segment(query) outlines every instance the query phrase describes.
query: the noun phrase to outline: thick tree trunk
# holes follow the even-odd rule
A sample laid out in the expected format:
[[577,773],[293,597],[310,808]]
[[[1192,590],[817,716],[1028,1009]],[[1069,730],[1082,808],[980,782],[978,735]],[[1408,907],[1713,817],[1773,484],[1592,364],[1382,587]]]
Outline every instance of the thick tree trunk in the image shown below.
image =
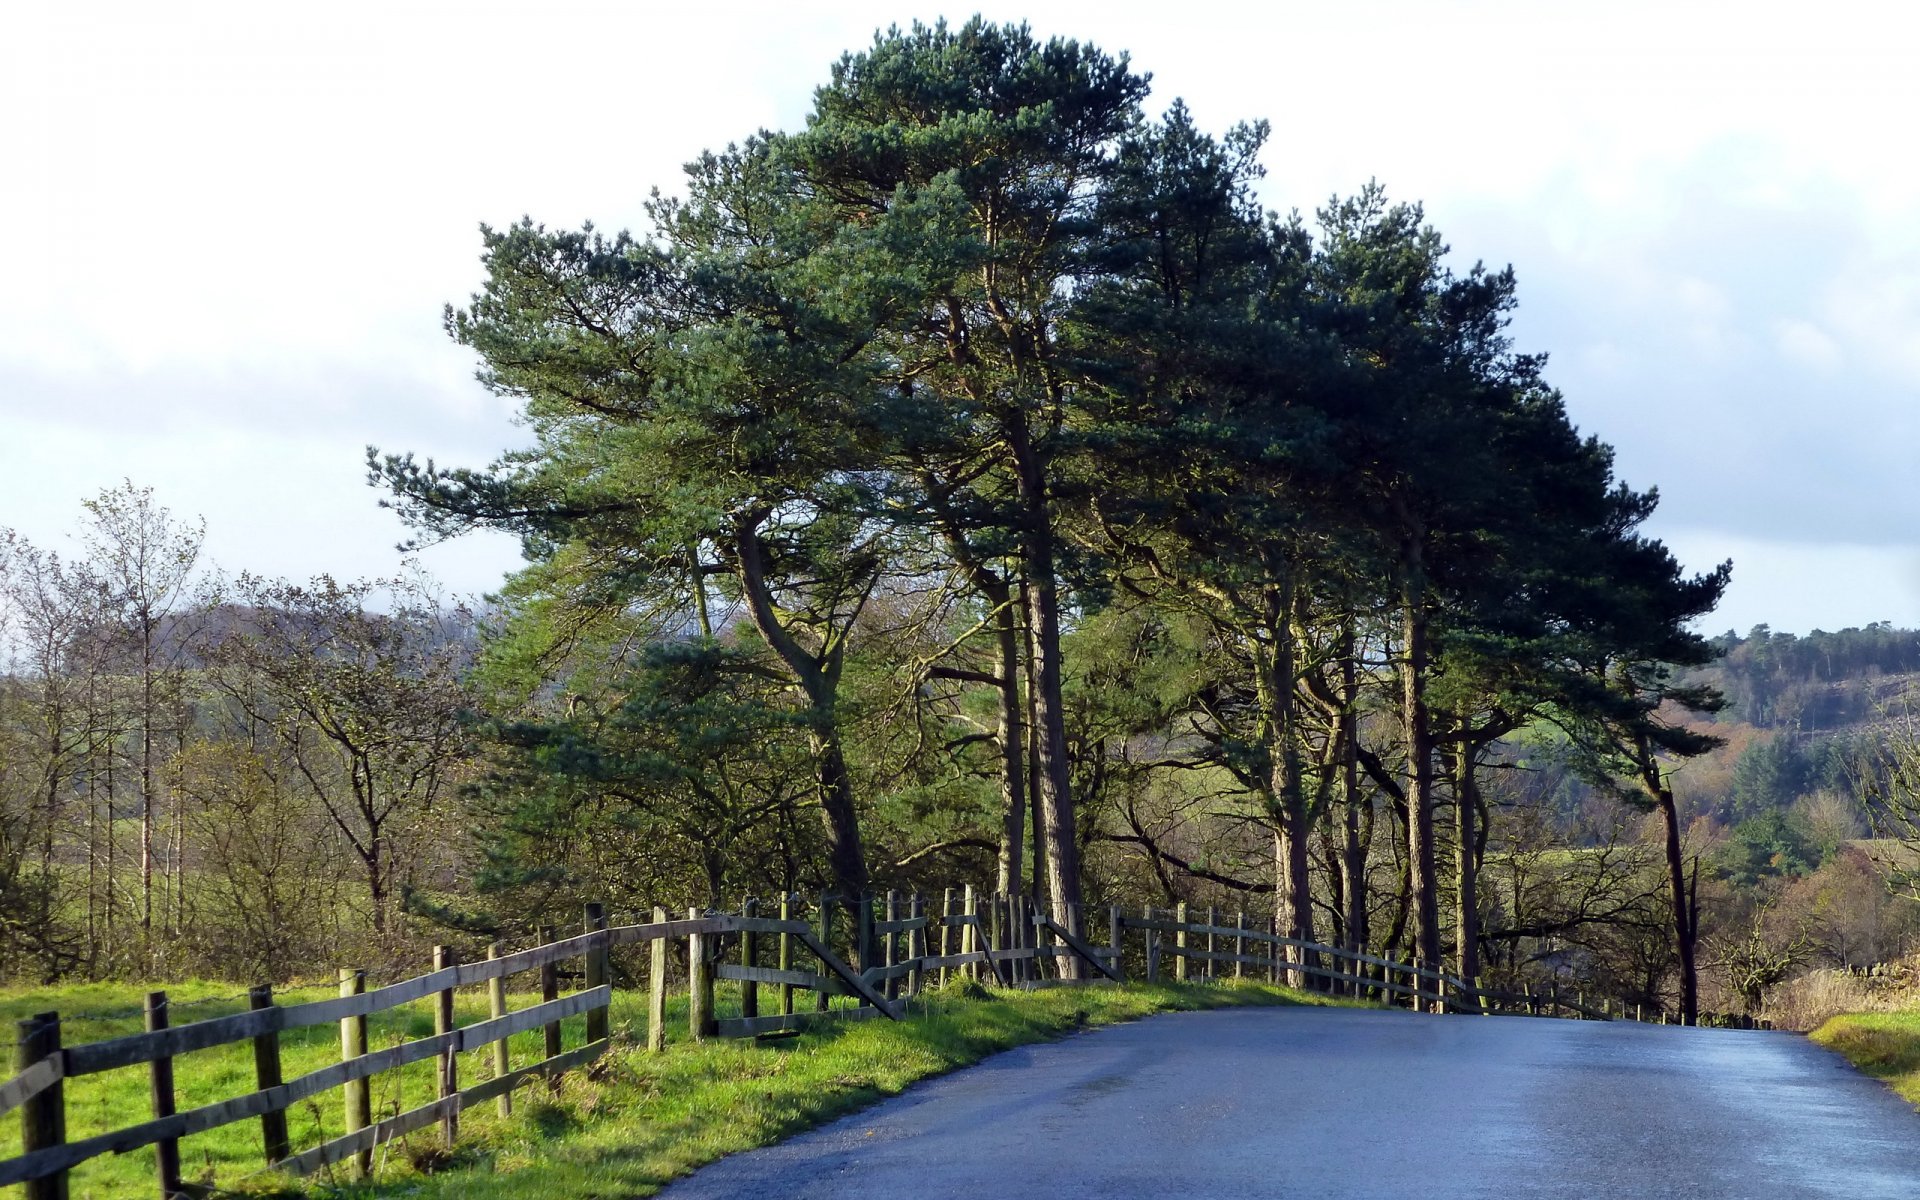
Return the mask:
[[1661,814],[1672,904],[1676,946],[1680,962],[1681,984],[1681,1023],[1690,1026],[1696,1024],[1698,1012],[1696,956],[1696,931],[1692,904],[1688,889],[1676,806],[1670,789],[1663,786],[1655,791],[1656,806]]
[[1003,585],[986,595],[998,607],[995,618],[998,688],[998,737],[1001,759],[1001,793],[1003,824],[997,864],[997,892],[1011,895],[1022,890],[1024,840],[1027,812],[1027,771],[1025,705],[1020,684],[1020,637],[1018,616],[1010,602],[1010,591]]
[[1441,962],[1433,807],[1433,751],[1426,691],[1429,634],[1421,553],[1417,540],[1409,539],[1403,566],[1402,591],[1402,623],[1404,662],[1402,703],[1408,755],[1408,864],[1410,899],[1413,912],[1415,958],[1422,967],[1439,970]]
[[[1048,888],[1054,918],[1076,936],[1082,936],[1080,866],[1061,689],[1061,663],[1058,588],[1053,579],[1035,580],[1030,585],[1030,602],[1036,652],[1033,680],[1040,813],[1042,817]],[[1063,960],[1069,978],[1080,978],[1081,971],[1076,961]],[[1050,547],[1045,559],[1051,562]]]
[[1479,932],[1476,849],[1479,839],[1475,826],[1480,804],[1476,768],[1476,748],[1472,742],[1462,738],[1455,748],[1456,874],[1457,946],[1456,968],[1460,978],[1471,986],[1476,986],[1479,973]]
[[831,664],[806,650],[779,621],[764,575],[756,519],[744,523],[736,532],[737,576],[754,626],[788,668],[812,709],[814,721],[809,735],[830,871],[849,904],[858,904],[867,890],[869,879],[859,828],[854,789],[844,756],[836,712],[837,672]]
[[837,726],[829,725],[825,731],[816,731],[810,739],[816,770],[816,782],[820,799],[829,867],[839,888],[854,903],[867,892],[869,877],[859,827],[852,780],[846,764]]
[[1360,791],[1358,749],[1358,674],[1353,636],[1350,631],[1343,636],[1341,648],[1342,706],[1339,734],[1342,744],[1339,760],[1342,781],[1343,821],[1342,868],[1346,879],[1344,919],[1345,938],[1351,950],[1366,952],[1370,938],[1368,915],[1366,869],[1366,845],[1361,836],[1362,805],[1366,802]]
[[[1303,941],[1312,941],[1312,924],[1308,839],[1311,833],[1309,807],[1303,786],[1296,697],[1296,652],[1292,632],[1292,588],[1283,586],[1269,594],[1265,621],[1271,639],[1270,658],[1259,689],[1266,714],[1270,768],[1269,786],[1279,810],[1274,834],[1276,908],[1282,936]],[[1307,952],[1299,946],[1285,947],[1289,986],[1305,987],[1308,976],[1299,968],[1307,963]]]

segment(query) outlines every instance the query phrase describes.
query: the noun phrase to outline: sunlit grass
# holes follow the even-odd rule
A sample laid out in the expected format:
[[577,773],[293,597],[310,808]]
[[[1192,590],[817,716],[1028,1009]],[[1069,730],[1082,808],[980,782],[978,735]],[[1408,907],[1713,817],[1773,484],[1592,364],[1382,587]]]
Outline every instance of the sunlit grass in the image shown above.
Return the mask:
[[[264,1168],[259,1122],[250,1120],[191,1137],[180,1144],[186,1179],[261,1193],[304,1187],[314,1194],[534,1198],[647,1195],[678,1175],[730,1152],[763,1145],[1005,1048],[1163,1011],[1254,1004],[1324,1003],[1323,999],[1263,984],[1098,986],[1019,992],[964,987],[915,998],[910,1021],[844,1022],[786,1039],[687,1041],[684,995],[669,1008],[670,1053],[644,1051],[645,993],[616,990],[611,1014],[619,1048],[591,1072],[571,1074],[554,1093],[538,1082],[516,1092],[514,1116],[502,1121],[490,1102],[461,1115],[461,1140],[450,1158],[439,1148],[438,1129],[423,1130],[380,1150],[374,1182],[354,1185],[321,1176],[298,1185]],[[61,1011],[68,1045],[138,1031],[141,990],[127,985],[90,985],[0,993],[0,1012],[10,1020],[49,1009]],[[68,1137],[73,1140],[139,1123],[150,1116],[145,1066],[67,1081]],[[254,1089],[251,1047],[241,1043],[175,1059],[179,1108],[218,1101]],[[72,1195],[96,1200],[143,1195],[155,1186],[151,1148],[94,1159],[74,1171]],[[432,1101],[435,1066],[427,1061],[373,1077],[375,1119]],[[295,1151],[343,1133],[342,1093],[336,1089],[288,1111]],[[282,1034],[286,1078],[338,1061],[338,1030],[328,1026]],[[169,986],[185,1020],[244,1010],[240,990],[217,982]],[[371,1049],[432,1034],[430,1000],[370,1017]],[[492,1076],[490,1048],[462,1055],[463,1085]],[[456,1012],[462,1025],[488,1016],[484,991],[461,992]],[[513,1038],[513,1065],[526,1065],[541,1054],[538,1030]],[[0,1158],[19,1153],[19,1120],[0,1119]],[[286,993],[285,1002],[323,998],[337,991],[314,987]],[[568,1048],[584,1040],[583,1017],[564,1023]],[[738,1011],[738,996],[723,989],[717,1005],[723,1015]],[[515,992],[508,1007],[526,1007],[538,997]]]
[[1831,1018],[1808,1036],[1815,1042],[1839,1052],[1866,1074],[1884,1081],[1911,1104],[1920,1107],[1920,1012],[1842,1014]]

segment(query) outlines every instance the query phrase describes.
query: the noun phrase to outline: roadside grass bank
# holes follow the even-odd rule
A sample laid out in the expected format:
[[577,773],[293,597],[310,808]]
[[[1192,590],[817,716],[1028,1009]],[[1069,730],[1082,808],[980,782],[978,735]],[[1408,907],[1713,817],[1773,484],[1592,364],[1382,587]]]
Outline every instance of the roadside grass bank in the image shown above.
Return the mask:
[[1269,985],[1245,982],[1210,985],[1147,985],[1064,987],[1025,992],[956,984],[914,1000],[910,1020],[845,1023],[778,1040],[719,1040],[684,1046],[662,1056],[631,1049],[610,1056],[600,1071],[569,1078],[554,1099],[531,1093],[513,1119],[476,1129],[447,1160],[396,1164],[371,1185],[315,1189],[315,1195],[490,1200],[588,1200],[651,1195],[671,1180],[728,1154],[766,1145],[898,1093],[914,1082],[966,1066],[1005,1049],[1163,1012],[1258,1005],[1328,1004],[1328,998]]
[[[491,1102],[462,1113],[460,1140],[449,1155],[433,1127],[380,1149],[371,1181],[350,1182],[323,1174],[300,1182],[262,1168],[259,1125],[251,1120],[182,1139],[185,1180],[252,1197],[610,1198],[649,1195],[674,1178],[729,1153],[764,1145],[894,1094],[916,1081],[970,1064],[1001,1050],[1163,1012],[1242,1006],[1347,1003],[1262,983],[1224,982],[1212,985],[1094,985],[1011,992],[960,982],[913,999],[909,1021],[837,1022],[785,1039],[689,1041],[683,994],[669,1007],[669,1054],[644,1051],[646,994],[616,990],[610,1015],[616,1049],[592,1068],[566,1076],[554,1091],[539,1082],[515,1092],[513,1116],[500,1119]],[[0,1015],[10,1022],[40,1011],[59,1010],[68,1045],[136,1032],[143,989],[135,985],[92,984],[58,988],[0,990]],[[67,1081],[69,1139],[133,1125],[150,1117],[147,1072],[133,1067]],[[251,1049],[242,1043],[175,1058],[180,1108],[241,1094],[254,1088]],[[71,1194],[78,1200],[145,1196],[155,1191],[152,1147],[91,1160],[74,1170]],[[375,1119],[429,1103],[435,1094],[434,1063],[424,1062],[373,1077]],[[196,982],[167,986],[179,1023],[245,1010],[244,992],[228,983]],[[345,1131],[337,1090],[287,1110],[293,1143],[298,1150]],[[337,1031],[320,1027],[283,1034],[283,1056],[288,1077],[338,1060]],[[372,1017],[370,1050],[432,1034],[432,1018],[425,1004]],[[460,1057],[463,1084],[492,1076],[491,1055],[484,1049]],[[457,1021],[464,1025],[489,1015],[484,993],[457,997]],[[512,1039],[515,1064],[540,1057],[537,1030]],[[20,1153],[18,1120],[0,1121],[0,1158]],[[335,989],[319,986],[282,992],[283,1003],[325,998]],[[715,1005],[723,1017],[738,1007],[738,992],[723,987]],[[583,1040],[577,1018],[563,1029],[568,1049]],[[537,995],[511,995],[510,1009],[533,1004]]]
[[1882,1080],[1911,1104],[1920,1107],[1920,1012],[1892,1012],[1849,1013],[1832,1017],[1808,1035],[1814,1042],[1838,1052],[1866,1074]]

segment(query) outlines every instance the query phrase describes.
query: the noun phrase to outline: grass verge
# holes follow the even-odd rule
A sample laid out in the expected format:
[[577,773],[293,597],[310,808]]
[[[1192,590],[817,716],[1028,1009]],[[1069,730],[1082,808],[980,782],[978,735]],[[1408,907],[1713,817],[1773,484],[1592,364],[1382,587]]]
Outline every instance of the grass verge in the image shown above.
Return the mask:
[[1885,1012],[1844,1014],[1832,1017],[1809,1035],[1814,1042],[1838,1052],[1866,1074],[1882,1080],[1911,1104],[1920,1107],[1920,1012]]
[[[619,1046],[590,1072],[568,1076],[554,1093],[537,1084],[516,1092],[513,1116],[501,1119],[489,1103],[461,1115],[461,1141],[449,1155],[431,1128],[381,1149],[373,1180],[359,1184],[321,1177],[295,1182],[275,1172],[261,1172],[258,1122],[243,1122],[182,1140],[186,1177],[248,1196],[467,1198],[497,1200],[647,1196],[677,1177],[726,1154],[764,1145],[897,1093],[913,1082],[959,1068],[1005,1049],[1162,1012],[1253,1005],[1327,1004],[1324,997],[1248,982],[1239,984],[1093,986],[1021,992],[957,985],[913,1000],[910,1020],[835,1023],[781,1040],[686,1041],[684,995],[669,1008],[670,1051],[653,1055],[633,1044],[644,1031],[644,993],[616,991],[612,1017]],[[110,984],[0,993],[0,1017],[11,1019],[51,1008],[68,1014],[68,1044],[137,1030],[137,988]],[[129,1126],[149,1117],[146,1072],[131,1068],[67,1082],[70,1138]],[[242,1043],[175,1059],[182,1108],[252,1090],[251,1051]],[[71,1187],[76,1200],[143,1196],[153,1190],[152,1150],[96,1158],[76,1169]],[[375,1116],[389,1115],[432,1099],[431,1063],[375,1076]],[[341,1131],[337,1090],[288,1110],[296,1150]],[[288,1076],[337,1060],[336,1032],[322,1027],[283,1036]],[[184,1020],[245,1008],[229,984],[206,983],[170,987]],[[371,1048],[428,1035],[432,1020],[422,1004],[374,1017]],[[473,1083],[492,1074],[487,1050],[463,1056],[462,1083]],[[0,1158],[19,1152],[17,1120],[0,1121]],[[514,1038],[516,1065],[537,1058],[538,1031]],[[460,1024],[485,1017],[483,997],[460,995]],[[292,990],[287,1001],[321,998],[330,988]],[[568,1047],[580,1041],[575,1019],[566,1022]],[[738,1003],[722,989],[723,1014]],[[511,1008],[533,1002],[534,996],[514,996]]]
[[1017,992],[961,985],[916,1001],[910,1021],[845,1023],[779,1041],[728,1040],[678,1046],[665,1055],[623,1051],[592,1075],[568,1079],[557,1098],[530,1094],[512,1119],[477,1128],[449,1160],[435,1161],[432,1150],[387,1164],[373,1184],[315,1189],[318,1195],[461,1200],[603,1200],[651,1195],[668,1182],[727,1154],[766,1145],[898,1093],[917,1081],[968,1065],[1001,1050],[1161,1012],[1252,1005],[1324,1003],[1323,999],[1277,987],[1250,985],[1086,987]]

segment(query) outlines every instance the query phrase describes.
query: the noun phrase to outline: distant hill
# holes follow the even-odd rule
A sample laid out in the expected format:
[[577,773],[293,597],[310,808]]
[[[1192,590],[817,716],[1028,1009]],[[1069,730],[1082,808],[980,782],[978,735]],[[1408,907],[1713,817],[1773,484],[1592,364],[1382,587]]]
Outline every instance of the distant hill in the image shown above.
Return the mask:
[[1884,622],[1832,632],[1816,630],[1806,636],[1774,632],[1762,624],[1743,637],[1731,631],[1712,640],[1723,656],[1712,666],[1693,673],[1693,678],[1719,687],[1730,703],[1721,720],[1747,723],[1761,729],[1800,733],[1839,732],[1873,724],[1920,683],[1920,631],[1895,628]]

